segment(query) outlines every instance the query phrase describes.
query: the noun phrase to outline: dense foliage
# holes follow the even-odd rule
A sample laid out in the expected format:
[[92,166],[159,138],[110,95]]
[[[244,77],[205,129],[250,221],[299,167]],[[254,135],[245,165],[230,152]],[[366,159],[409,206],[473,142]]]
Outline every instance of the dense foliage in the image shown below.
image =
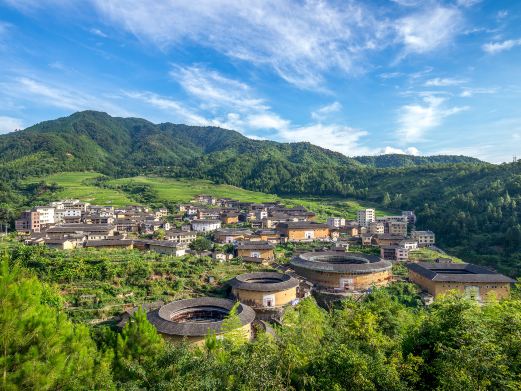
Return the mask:
[[[48,189],[46,184],[31,188],[21,182],[22,178],[69,170],[96,170],[113,177],[152,174],[175,177],[208,179],[249,189],[285,195],[339,196],[380,203],[384,207],[416,210],[419,217],[419,228],[429,228],[437,232],[439,243],[467,261],[490,265],[508,274],[518,275],[521,271],[521,163],[492,165],[470,158],[454,156],[432,157],[387,156],[350,158],[306,143],[283,144],[270,141],[251,140],[233,131],[212,127],[193,127],[166,123],[158,125],[136,118],[114,118],[103,113],[86,111],[61,119],[41,123],[25,130],[0,137],[0,224],[12,221],[21,207],[30,203]],[[154,202],[158,196],[149,188],[134,184],[121,188],[139,202]]]
[[90,333],[86,326],[74,325],[64,317],[59,297],[53,289],[32,277],[20,267],[16,259],[5,259],[0,270],[0,326],[2,333],[2,350],[0,365],[3,371],[2,389],[77,389],[239,390],[518,390],[521,386],[521,301],[515,299],[482,306],[457,296],[442,298],[426,309],[418,305],[416,288],[411,284],[397,283],[388,288],[376,290],[363,301],[345,301],[328,311],[319,308],[312,299],[305,299],[295,307],[288,310],[274,335],[258,332],[256,339],[250,343],[241,343],[231,331],[237,319],[229,318],[230,331],[221,340],[209,335],[204,346],[200,348],[165,343],[146,319],[144,312],[138,311],[120,332],[103,325],[92,328]]

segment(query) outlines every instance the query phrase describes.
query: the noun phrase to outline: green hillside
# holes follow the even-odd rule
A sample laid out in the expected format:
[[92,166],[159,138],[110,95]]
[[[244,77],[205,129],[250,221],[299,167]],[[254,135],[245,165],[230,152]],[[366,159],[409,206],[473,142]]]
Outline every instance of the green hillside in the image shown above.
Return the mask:
[[[349,215],[354,209],[348,205],[337,205],[345,200],[357,200],[365,205],[377,205],[386,210],[414,209],[419,217],[418,227],[435,230],[441,246],[453,251],[464,260],[490,265],[513,275],[521,274],[521,163],[494,165],[459,156],[414,157],[399,155],[351,158],[307,143],[282,143],[249,139],[234,131],[213,127],[196,127],[166,123],[157,125],[142,119],[111,117],[105,113],[86,111],[55,120],[41,123],[22,131],[0,136],[0,221],[11,223],[19,210],[55,191],[49,182],[27,184],[26,177],[41,178],[60,172],[85,171],[99,172],[113,179],[143,177],[134,181],[149,181],[152,176],[173,179],[207,180],[211,182],[292,199],[313,201],[321,216],[333,212],[329,207],[335,204]],[[133,199],[149,201],[158,195],[173,202],[185,188],[182,184],[173,194],[154,182],[154,193],[138,193],[150,188],[148,183],[136,183],[130,191]],[[105,186],[104,190],[122,191],[122,184],[116,189]],[[312,199],[330,200],[326,205]],[[105,197],[94,192],[87,197]]]
[[385,154],[387,155],[371,156],[365,156],[355,157],[354,159],[364,165],[379,168],[386,168],[409,167],[421,165],[438,164],[470,163],[483,163],[478,159],[465,156],[448,155],[430,156],[417,156],[398,154]]
[[[324,220],[333,215],[354,219],[357,210],[368,207],[375,207],[379,216],[394,212],[390,209],[384,210],[375,204],[359,202],[339,197],[285,197],[247,190],[233,186],[213,183],[207,180],[166,178],[160,177],[140,177],[109,179],[100,173],[90,172],[68,172],[49,175],[41,178],[30,178],[24,181],[25,186],[31,187],[43,182],[49,188],[57,184],[57,189],[51,193],[47,192],[35,197],[32,202],[35,205],[53,199],[76,198],[95,204],[119,206],[140,203],[125,185],[144,185],[154,194],[154,198],[151,202],[160,205],[168,205],[188,202],[198,194],[207,194],[219,197],[226,197],[246,202],[262,202],[279,201],[289,206],[303,205],[318,214],[318,219]],[[100,182],[94,180],[98,178],[104,178],[109,180]]]

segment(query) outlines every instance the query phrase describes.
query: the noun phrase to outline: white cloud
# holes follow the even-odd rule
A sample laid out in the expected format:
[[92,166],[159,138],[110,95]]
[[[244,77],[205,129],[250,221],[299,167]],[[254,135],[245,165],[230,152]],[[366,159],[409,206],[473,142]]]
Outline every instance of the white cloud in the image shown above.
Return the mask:
[[383,73],[379,74],[379,77],[383,79],[392,79],[397,78],[403,76],[403,73],[399,72],[390,72],[386,73]]
[[457,0],[457,2],[456,2],[458,6],[467,7],[471,7],[481,2],[481,0]]
[[502,19],[506,18],[509,14],[510,13],[506,10],[501,10],[497,12],[496,16],[498,19]]
[[395,28],[405,47],[405,55],[411,53],[424,53],[432,51],[451,42],[454,36],[461,30],[462,22],[462,17],[460,12],[457,8],[439,6],[430,7],[424,11],[407,16],[397,21]]
[[336,112],[340,111],[342,108],[341,102],[336,101],[332,103],[321,107],[315,111],[312,112],[311,115],[312,118],[319,121],[325,119],[329,115]]
[[104,33],[104,32],[97,28],[92,28],[88,30],[93,34],[103,38],[107,38],[108,36],[108,35]]
[[482,44],[482,49],[486,52],[490,54],[496,54],[513,48],[521,45],[521,39],[509,39],[511,40],[507,40],[500,42],[490,42],[483,45]]
[[462,97],[471,97],[477,94],[493,94],[497,92],[497,88],[463,88],[463,90],[460,94],[459,96]]
[[398,120],[399,128],[397,132],[398,137],[405,143],[421,140],[428,131],[440,125],[443,119],[447,117],[468,109],[468,107],[444,107],[445,99],[437,96],[427,94],[423,98],[423,103],[406,105],[401,108]]
[[21,119],[5,116],[0,116],[0,134],[11,132],[15,130],[18,130],[23,128],[23,124]]
[[421,0],[392,0],[393,2],[406,7],[411,7],[419,5],[421,2]]
[[232,107],[241,111],[248,110],[267,110],[268,108],[262,99],[254,97],[252,89],[246,84],[233,79],[228,78],[215,71],[198,66],[193,66],[189,67],[174,67],[170,74],[182,87],[188,93],[204,102],[205,108],[220,107],[225,106]]
[[290,129],[280,130],[279,135],[283,141],[291,142],[306,141],[319,146],[351,156],[369,154],[375,152],[360,145],[360,142],[363,137],[369,135],[366,131],[342,125],[334,124],[329,125],[319,124],[315,124],[307,126],[299,127]]
[[247,125],[251,128],[256,129],[286,129],[290,125],[290,121],[282,118],[275,114],[271,113],[263,113],[250,115],[246,118]]
[[420,155],[420,151],[415,147],[409,147],[404,150],[404,149],[392,147],[390,146],[386,146],[386,147],[378,151],[378,154],[396,154],[409,155],[418,156]]
[[172,112],[177,121],[186,122],[191,125],[212,125],[212,122],[192,111],[179,102],[167,97],[163,97],[151,92],[145,91],[146,92],[131,91],[129,92],[124,92],[124,95],[130,98],[139,100],[159,109]]
[[362,3],[350,2],[332,3],[321,1],[289,1],[269,0],[258,2],[242,0],[204,0],[195,2],[160,0],[149,2],[121,0],[105,1],[93,1],[101,15],[143,40],[152,42],[164,49],[190,41],[209,47],[233,58],[247,61],[258,66],[268,66],[285,80],[301,88],[316,89],[323,83],[325,72],[338,71],[345,74],[363,71],[359,64],[364,59],[364,55],[387,45],[390,26],[386,19],[378,17],[379,12],[375,12]]
[[37,104],[61,108],[75,111],[88,110],[103,110],[113,115],[130,116],[131,113],[108,100],[100,98],[78,90],[70,86],[60,85],[52,85],[42,81],[27,77],[19,77],[13,82],[2,84],[4,94],[15,98],[19,100],[26,100]]
[[427,80],[424,84],[424,86],[437,87],[441,87],[454,86],[466,83],[466,80],[451,78],[432,78],[434,79]]

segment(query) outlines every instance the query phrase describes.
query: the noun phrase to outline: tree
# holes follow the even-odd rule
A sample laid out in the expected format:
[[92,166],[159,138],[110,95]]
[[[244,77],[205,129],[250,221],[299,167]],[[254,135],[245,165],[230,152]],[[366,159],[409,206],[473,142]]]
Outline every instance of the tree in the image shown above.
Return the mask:
[[98,352],[86,326],[80,325],[73,325],[57,307],[62,307],[55,291],[41,283],[33,277],[28,277],[16,266],[10,268],[8,258],[4,257],[1,263],[0,278],[0,327],[1,349],[0,366],[2,373],[1,388],[6,390],[25,389],[52,390],[59,389],[114,389],[110,369],[110,352],[103,354]]
[[197,252],[210,251],[213,249],[213,242],[210,240],[204,237],[198,237],[191,243],[190,244],[190,248],[195,251]]
[[166,235],[166,231],[162,228],[158,228],[153,234],[153,236],[155,239],[164,240]]
[[147,319],[145,310],[139,308],[129,320],[119,335],[117,336],[115,350],[115,374],[117,379],[122,380],[127,380],[137,378],[141,379],[146,377],[145,366],[155,359],[163,349],[164,343],[162,337],[158,334],[156,329]]

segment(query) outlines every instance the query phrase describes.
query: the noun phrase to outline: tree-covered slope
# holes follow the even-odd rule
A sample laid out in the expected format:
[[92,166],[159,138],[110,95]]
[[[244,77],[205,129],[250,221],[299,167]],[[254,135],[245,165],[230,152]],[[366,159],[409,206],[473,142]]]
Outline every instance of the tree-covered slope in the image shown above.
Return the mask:
[[482,162],[478,159],[466,156],[458,155],[448,155],[426,156],[416,156],[400,154],[384,154],[386,155],[372,156],[363,156],[355,157],[354,159],[364,165],[379,168],[408,167],[420,165],[435,164],[471,163],[478,163]]
[[166,123],[157,125],[139,118],[116,118],[100,112],[86,111],[52,121],[47,121],[18,132],[0,136],[0,220],[10,220],[29,197],[25,193],[46,191],[45,184],[27,189],[20,184],[27,176],[40,176],[56,172],[93,170],[115,177],[156,174],[160,176],[205,179],[268,193],[347,197],[375,202],[398,209],[415,209],[420,217],[419,226],[437,231],[440,245],[453,249],[465,260],[489,264],[512,274],[521,274],[521,164],[492,165],[472,158],[457,156],[418,157],[398,155],[351,158],[308,143],[282,143],[249,139],[234,131],[213,127],[198,127]]

